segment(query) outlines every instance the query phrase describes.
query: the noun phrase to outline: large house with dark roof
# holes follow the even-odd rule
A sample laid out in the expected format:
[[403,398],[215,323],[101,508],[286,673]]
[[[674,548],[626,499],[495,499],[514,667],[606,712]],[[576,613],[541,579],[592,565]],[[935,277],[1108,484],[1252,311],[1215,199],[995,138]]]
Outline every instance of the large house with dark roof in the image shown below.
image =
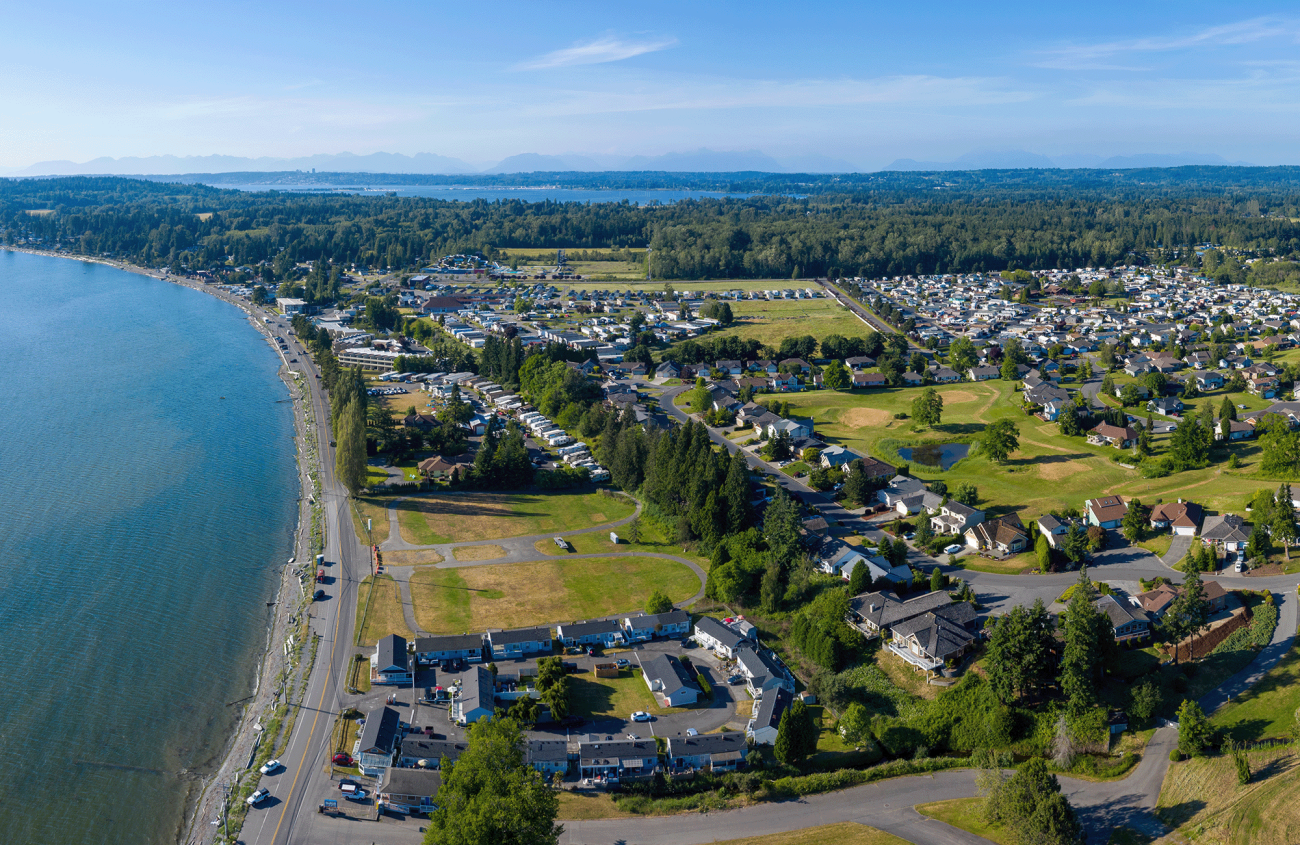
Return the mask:
[[420,663],[429,663],[452,659],[462,659],[470,661],[481,661],[483,657],[484,637],[480,634],[466,634],[462,635],[437,636],[417,638],[415,642],[415,654]]
[[793,694],[785,689],[779,689],[760,699],[754,707],[752,716],[746,727],[746,736],[752,738],[756,744],[775,744],[781,718],[793,701]]
[[1098,526],[1105,529],[1116,528],[1120,526],[1127,511],[1127,507],[1123,500],[1116,496],[1111,495],[1085,501],[1085,511],[1088,524]]
[[954,602],[944,606],[897,623],[891,629],[892,636],[889,646],[890,650],[914,666],[927,672],[941,669],[946,663],[962,656],[973,646],[977,638],[974,628],[977,617],[973,606],[968,602]]
[[625,644],[626,640],[625,632],[620,623],[614,620],[598,620],[557,625],[557,636],[566,646],[589,645],[597,645],[608,647]]
[[743,761],[747,748],[746,737],[737,732],[669,737],[667,741],[667,758],[670,769],[677,771],[695,770],[734,771]]
[[538,627],[517,630],[488,632],[487,637],[488,644],[494,659],[504,659],[536,654],[549,654],[552,650],[552,641],[550,629]]
[[398,712],[390,707],[385,706],[367,713],[366,721],[362,728],[358,745],[357,758],[358,766],[365,775],[379,776],[392,765],[394,752],[400,736],[400,720]]
[[742,646],[751,644],[750,639],[715,618],[706,616],[696,620],[693,639],[703,647],[708,648],[729,658],[734,658],[737,650]]
[[583,778],[614,780],[651,776],[658,770],[659,762],[656,741],[651,740],[620,740],[585,742],[579,744],[580,772]]
[[461,695],[451,702],[451,716],[459,725],[466,726],[485,718],[491,719],[495,713],[495,678],[490,670],[483,666],[474,666],[463,679]]
[[398,635],[387,635],[378,641],[375,652],[370,658],[371,674],[371,683],[375,685],[409,685],[413,679],[410,657],[407,652],[407,641]]
[[853,625],[869,636],[884,635],[897,624],[943,607],[953,602],[947,591],[940,590],[919,595],[904,601],[899,599],[891,592],[880,591],[864,593],[851,599],[849,616]]
[[1179,499],[1175,502],[1163,503],[1153,508],[1150,514],[1150,523],[1152,528],[1161,529],[1169,529],[1174,536],[1195,536],[1199,530],[1203,516],[1201,507],[1197,504]]
[[701,689],[676,657],[662,653],[654,653],[640,661],[643,679],[659,704],[665,707],[676,707],[696,703]]

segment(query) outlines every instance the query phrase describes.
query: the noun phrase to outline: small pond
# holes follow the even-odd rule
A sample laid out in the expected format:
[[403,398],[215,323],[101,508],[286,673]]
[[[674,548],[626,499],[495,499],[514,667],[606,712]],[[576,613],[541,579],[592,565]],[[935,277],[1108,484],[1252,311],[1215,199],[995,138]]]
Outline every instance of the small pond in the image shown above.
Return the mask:
[[898,449],[898,454],[902,459],[924,465],[946,470],[950,468],[958,461],[967,456],[970,449],[970,444],[964,443],[950,443],[946,444],[927,444],[919,447]]

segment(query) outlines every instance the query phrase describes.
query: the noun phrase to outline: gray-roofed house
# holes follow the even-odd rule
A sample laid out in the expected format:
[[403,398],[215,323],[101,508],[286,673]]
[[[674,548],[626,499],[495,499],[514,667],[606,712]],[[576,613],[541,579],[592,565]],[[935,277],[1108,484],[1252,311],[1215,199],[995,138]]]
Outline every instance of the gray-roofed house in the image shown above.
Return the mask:
[[549,654],[552,650],[552,641],[550,628],[535,627],[524,629],[504,631],[489,631],[487,637],[489,646],[494,659],[521,657],[532,654]]
[[936,512],[929,518],[933,532],[941,535],[962,535],[966,529],[983,521],[985,515],[983,511],[964,504],[955,500],[950,500],[945,503],[941,503]]
[[417,659],[422,663],[428,663],[451,659],[460,659],[479,661],[483,659],[483,634],[465,634],[416,638],[415,649]]
[[755,744],[775,744],[781,717],[793,701],[793,695],[785,689],[777,689],[773,693],[762,698],[754,708],[752,716],[746,727],[746,735],[754,740]]
[[1107,615],[1113,627],[1116,643],[1142,639],[1150,635],[1150,621],[1148,615],[1141,608],[1126,602],[1120,602],[1110,595],[1101,595],[1094,602],[1094,607]]
[[715,618],[706,616],[696,620],[693,638],[703,647],[708,648],[729,658],[734,658],[736,650],[742,646],[749,644],[749,640],[734,630]]
[[415,767],[435,769],[441,768],[444,762],[455,762],[468,747],[467,742],[444,739],[434,739],[418,733],[413,733],[403,738],[398,755],[398,765],[402,767]]
[[894,624],[891,630],[892,636],[889,646],[891,651],[916,667],[929,672],[941,669],[947,661],[954,660],[968,651],[977,639],[972,629],[977,615],[969,602],[956,602]]
[[907,620],[938,609],[953,602],[947,591],[940,590],[919,595],[904,601],[897,598],[893,593],[880,591],[861,594],[850,600],[850,613],[854,626],[870,636],[883,635],[895,625]]
[[659,760],[656,742],[652,740],[619,740],[584,742],[579,744],[580,772],[583,778],[614,780],[653,775],[658,769]]
[[390,634],[380,639],[377,644],[375,653],[370,656],[371,676],[371,683],[375,685],[387,685],[410,684],[412,680],[410,658],[407,652],[407,641],[402,637]]
[[1201,537],[1204,542],[1216,544],[1228,552],[1238,552],[1244,549],[1249,539],[1250,533],[1246,528],[1246,524],[1242,518],[1234,514],[1224,514],[1205,517],[1202,526]]
[[670,611],[658,614],[644,614],[623,618],[622,623],[630,642],[643,642],[658,637],[682,637],[690,632],[690,615],[684,610],[675,608]]
[[557,773],[562,775],[567,773],[569,765],[568,744],[567,740],[547,740],[531,739],[527,741],[526,760],[528,765],[538,771],[549,780],[551,776]]
[[1064,537],[1069,532],[1069,525],[1063,522],[1051,514],[1040,517],[1037,521],[1040,534],[1045,537],[1050,547],[1058,548]]
[[699,687],[679,661],[670,654],[656,653],[640,661],[643,679],[647,686],[661,706],[668,707],[682,706],[695,703],[700,693]]
[[753,698],[762,698],[765,693],[778,688],[794,693],[794,683],[789,673],[764,650],[742,647],[736,653],[739,674],[745,679],[747,690]]
[[375,776],[382,774],[384,770],[392,766],[394,753],[400,734],[400,720],[398,712],[390,707],[384,706],[368,713],[360,735],[356,755],[359,768],[364,774]]
[[495,679],[490,670],[483,666],[476,666],[464,677],[461,695],[452,701],[451,708],[453,718],[459,724],[463,726],[476,722],[484,718],[491,718],[495,712]]
[[385,771],[376,791],[376,800],[379,807],[401,807],[410,812],[427,814],[437,810],[436,799],[440,787],[441,779],[440,771],[432,770],[390,768]]
[[599,645],[606,647],[624,644],[626,640],[626,635],[620,623],[614,620],[597,620],[593,621],[570,623],[557,626],[557,636],[566,646],[589,645]]
[[747,748],[747,738],[736,731],[714,734],[704,734],[696,736],[672,736],[667,739],[667,756],[669,768],[676,771],[693,770],[734,771],[743,761]]

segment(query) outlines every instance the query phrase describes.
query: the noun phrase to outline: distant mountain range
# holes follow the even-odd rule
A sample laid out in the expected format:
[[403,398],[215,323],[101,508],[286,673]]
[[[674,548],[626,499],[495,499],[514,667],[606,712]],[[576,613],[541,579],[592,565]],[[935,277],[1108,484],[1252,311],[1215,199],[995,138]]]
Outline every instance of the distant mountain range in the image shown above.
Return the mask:
[[[4,176],[117,175],[167,175],[309,171],[324,173],[421,174],[497,174],[570,171],[587,172],[646,171],[712,173],[758,172],[779,173],[846,173],[871,171],[845,160],[816,154],[774,157],[758,150],[722,151],[703,148],[692,151],[672,152],[655,156],[621,156],[577,153],[556,155],[528,153],[511,156],[486,169],[458,159],[424,152],[411,156],[390,153],[317,155],[293,158],[220,156],[195,156],[103,157],[81,163],[64,160],[41,162],[25,168],[0,171]],[[951,170],[1084,168],[1123,169],[1193,165],[1227,165],[1250,166],[1247,162],[1231,162],[1218,155],[1201,153],[1147,154],[1107,157],[1083,154],[1047,156],[1022,150],[972,152],[947,162],[898,159],[881,169],[887,171],[942,171]]]
[[972,152],[948,162],[922,161],[911,159],[897,159],[882,169],[886,171],[930,171],[1002,169],[1124,169],[1174,167],[1193,165],[1254,166],[1246,162],[1231,162],[1218,155],[1186,152],[1175,154],[1142,154],[1106,157],[1084,154],[1072,154],[1050,157],[1022,150]]

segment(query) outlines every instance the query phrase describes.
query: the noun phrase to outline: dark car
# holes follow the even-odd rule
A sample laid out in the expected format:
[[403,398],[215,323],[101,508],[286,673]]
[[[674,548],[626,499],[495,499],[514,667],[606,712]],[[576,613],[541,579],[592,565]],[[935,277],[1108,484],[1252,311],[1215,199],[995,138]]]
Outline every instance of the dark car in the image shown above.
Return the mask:
[[317,589],[314,594],[314,600],[318,601],[324,599],[326,595],[324,589]]

